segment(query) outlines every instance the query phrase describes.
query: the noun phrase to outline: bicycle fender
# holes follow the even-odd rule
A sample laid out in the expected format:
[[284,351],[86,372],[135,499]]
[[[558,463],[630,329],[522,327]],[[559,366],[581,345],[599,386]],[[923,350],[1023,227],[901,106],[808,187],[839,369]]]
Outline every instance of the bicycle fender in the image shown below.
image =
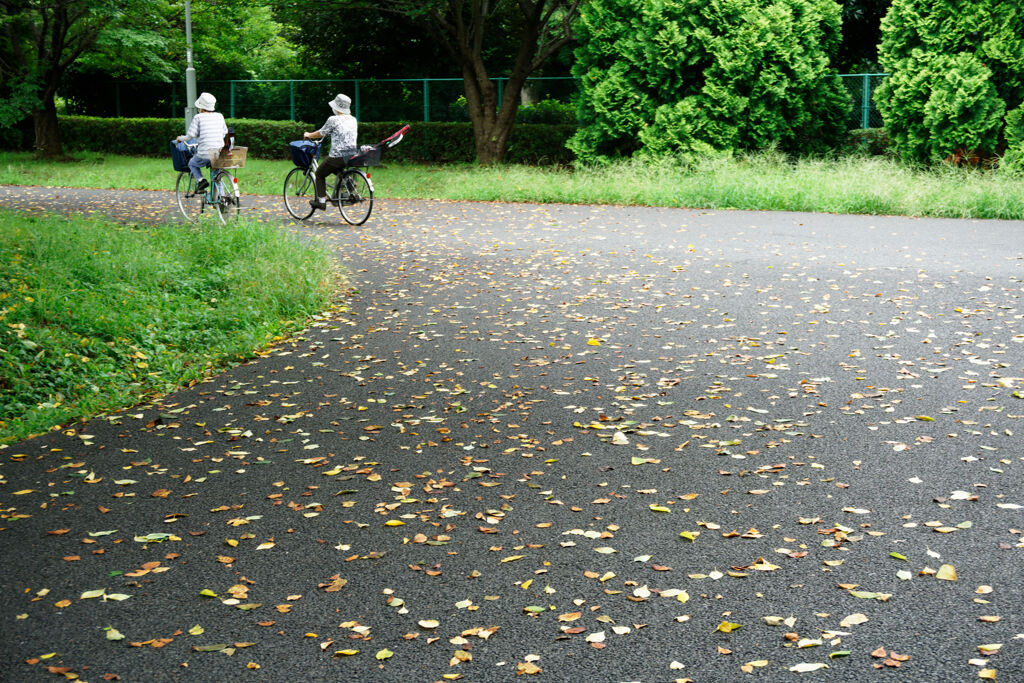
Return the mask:
[[365,176],[371,193],[374,192],[374,188],[372,180],[368,174]]
[[240,198],[240,192],[238,182],[236,177],[232,176],[231,177],[234,195],[236,199]]

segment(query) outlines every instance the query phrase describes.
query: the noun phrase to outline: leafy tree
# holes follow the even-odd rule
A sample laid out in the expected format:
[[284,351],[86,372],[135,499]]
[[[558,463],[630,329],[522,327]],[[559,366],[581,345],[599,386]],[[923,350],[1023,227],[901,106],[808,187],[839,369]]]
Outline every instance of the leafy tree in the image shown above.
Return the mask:
[[159,24],[158,0],[0,0],[0,85],[0,126],[10,126],[30,114],[33,120],[36,153],[46,156],[60,156],[62,152],[55,100],[63,75],[74,63],[91,50],[117,52],[127,62],[144,63],[158,70],[168,68],[168,63],[160,56],[166,49],[162,41],[129,29],[152,19]]
[[1005,111],[1018,107],[1024,99],[1024,15],[1017,4],[994,0],[896,0],[882,23],[881,64],[890,75],[874,94],[896,151],[905,158],[923,162],[991,156],[1005,145]]
[[[509,136],[515,121],[520,95],[528,77],[537,72],[554,55],[572,40],[571,28],[583,0],[330,0],[319,5],[320,10],[332,11],[343,17],[348,13],[367,9],[394,14],[409,20],[408,27],[417,26],[438,46],[462,75],[468,114],[473,124],[477,159],[482,164],[501,162],[507,152]],[[293,17],[299,12],[308,11],[306,4],[282,3],[279,10],[283,16]],[[508,80],[500,102],[497,85],[492,79],[496,68]],[[346,31],[332,35],[334,40],[343,42],[350,33]],[[356,63],[362,59],[354,49],[348,53]],[[504,63],[499,56],[508,53],[512,60]]]
[[[159,3],[152,7],[161,14],[139,17],[132,28],[104,31],[93,49],[85,53],[67,72],[59,92],[79,111],[91,113],[108,111],[102,100],[109,99],[108,89],[95,87],[97,81],[123,80],[128,81],[167,82],[182,79],[186,66],[184,5],[179,1],[171,4]],[[240,80],[289,78],[300,74],[296,48],[282,36],[284,29],[276,20],[269,6],[244,0],[219,0],[214,3],[192,1],[191,6],[194,64],[200,80]],[[160,64],[137,49],[126,51],[121,46],[138,44],[160,46]],[[150,88],[149,98],[160,91]],[[169,100],[169,88],[164,98]]]
[[[299,76],[297,47],[287,38],[287,28],[277,21],[270,4],[257,0],[218,0],[214,2],[192,2],[192,24],[195,70],[201,79],[275,79]],[[171,22],[182,47],[175,55],[179,73],[183,73],[185,66],[183,10],[179,7]]]
[[574,73],[580,81],[579,109],[581,129],[569,144],[581,160],[599,160],[635,152],[699,154],[714,150],[757,149],[774,146],[793,152],[817,151],[833,143],[843,131],[850,101],[828,61],[839,42],[839,6],[832,0],[711,0],[705,3],[671,0],[594,0],[582,8]]
[[285,35],[299,48],[305,78],[438,78],[452,76],[452,66],[444,49],[421,24],[409,16],[356,7],[339,11],[337,7],[318,4],[277,7],[277,15],[287,26]]
[[879,70],[878,57],[878,45],[881,39],[880,23],[891,5],[893,0],[843,0],[842,5],[842,38],[835,62],[841,73],[857,73],[874,72]]

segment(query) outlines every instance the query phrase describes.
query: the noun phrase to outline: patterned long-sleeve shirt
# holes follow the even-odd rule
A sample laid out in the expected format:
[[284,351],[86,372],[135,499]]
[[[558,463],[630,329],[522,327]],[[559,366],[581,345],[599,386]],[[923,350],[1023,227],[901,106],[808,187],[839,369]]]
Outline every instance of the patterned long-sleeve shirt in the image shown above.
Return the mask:
[[357,143],[357,120],[351,115],[342,114],[330,116],[319,131],[322,136],[331,136],[331,141],[329,157],[339,157],[356,154],[358,150]]

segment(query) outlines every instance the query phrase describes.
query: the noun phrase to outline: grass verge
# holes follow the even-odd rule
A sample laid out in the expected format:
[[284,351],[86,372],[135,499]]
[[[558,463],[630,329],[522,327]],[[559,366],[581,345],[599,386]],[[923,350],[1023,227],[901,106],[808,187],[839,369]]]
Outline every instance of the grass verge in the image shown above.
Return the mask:
[[[479,167],[474,165],[433,166],[389,163],[371,170],[379,197],[491,201],[553,202],[583,204],[622,204],[714,209],[736,209],[965,218],[1024,219],[1024,182],[996,171],[946,167],[924,169],[877,157],[847,157],[836,160],[807,159],[792,161],[772,152],[703,160],[691,167],[668,160],[631,160],[601,167],[577,169],[518,166]],[[0,153],[0,184],[172,190],[176,177],[168,159],[120,157],[81,153],[77,162],[35,161],[29,153]],[[237,172],[243,194],[279,195],[291,162],[253,159]]]
[[145,228],[95,219],[31,216],[0,210],[0,402],[0,443],[16,441],[75,419],[133,405],[147,397],[193,383],[214,370],[246,358],[330,307],[339,280],[333,260],[325,251],[304,244],[267,225],[246,221],[205,228],[170,224]]

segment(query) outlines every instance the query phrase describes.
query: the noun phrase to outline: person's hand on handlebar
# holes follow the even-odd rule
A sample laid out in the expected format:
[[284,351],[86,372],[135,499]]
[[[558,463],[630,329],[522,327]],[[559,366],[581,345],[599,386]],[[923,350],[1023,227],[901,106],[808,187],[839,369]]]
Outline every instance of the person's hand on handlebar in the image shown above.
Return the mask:
[[321,139],[322,135],[319,130],[315,131],[309,132],[304,132],[303,135],[304,139],[314,140]]

